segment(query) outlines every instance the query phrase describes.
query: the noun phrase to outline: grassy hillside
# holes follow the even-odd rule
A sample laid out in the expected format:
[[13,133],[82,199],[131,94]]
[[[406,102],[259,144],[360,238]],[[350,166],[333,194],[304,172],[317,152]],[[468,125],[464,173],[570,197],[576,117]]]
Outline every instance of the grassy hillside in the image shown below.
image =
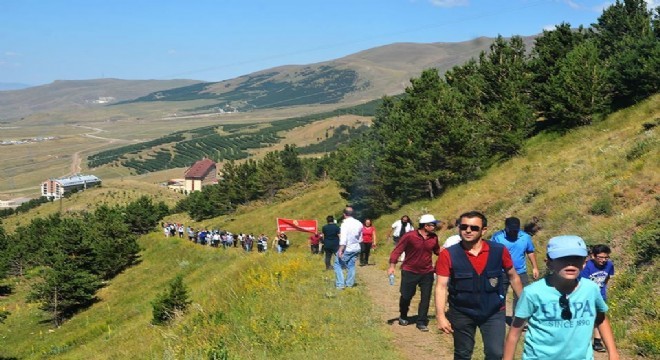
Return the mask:
[[[372,306],[362,287],[336,292],[332,275],[323,271],[322,259],[309,255],[304,234],[291,234],[294,245],[287,254],[247,254],[237,249],[211,249],[176,239],[165,239],[159,231],[139,239],[144,249],[141,263],[115,278],[99,294],[100,301],[57,329],[52,329],[41,311],[24,302],[26,287],[32,278],[13,280],[14,293],[0,300],[0,307],[13,313],[0,327],[0,356],[33,359],[132,359],[164,358],[177,359],[222,358],[223,354],[232,359],[399,359],[405,357],[394,350],[387,328],[377,318],[381,309]],[[390,224],[405,213],[415,219],[425,211],[449,223],[463,211],[477,209],[487,214],[492,232],[502,227],[505,216],[516,216],[525,221],[534,216],[541,218],[542,229],[534,238],[539,259],[545,258],[545,245],[550,237],[561,234],[578,234],[591,244],[606,243],[613,247],[612,258],[617,268],[617,275],[611,285],[611,314],[618,344],[628,359],[660,355],[658,277],[657,265],[632,266],[641,244],[630,239],[651,226],[659,215],[660,151],[657,122],[660,117],[660,95],[620,112],[593,126],[572,131],[564,136],[544,134],[535,137],[525,147],[524,154],[489,170],[484,178],[449,190],[438,199],[414,203],[375,221],[381,245],[375,255],[377,266],[385,270],[387,254],[391,248],[384,240]],[[322,220],[326,215],[339,213],[344,205],[336,185],[327,182],[295,189],[283,194],[280,203],[256,204],[240,209],[238,213],[192,225],[274,235],[276,216]],[[150,303],[172,278],[181,272],[194,304],[190,312],[169,327],[150,326],[151,310]],[[90,191],[78,195],[81,207],[98,199],[98,195]],[[182,214],[168,220],[192,223]],[[452,234],[453,230],[444,229],[439,232],[441,240]],[[657,252],[657,238],[652,238],[648,248]],[[101,189],[109,192],[110,183]],[[359,348],[365,352],[344,350]]]
[[200,82],[195,80],[131,80],[109,79],[97,79],[93,80],[59,80],[50,84],[11,91],[1,92],[0,97],[0,121],[13,123],[30,114],[59,112],[98,108],[105,105],[93,102],[102,98],[112,98],[111,102],[120,101],[137,97],[153,92],[185,86]]

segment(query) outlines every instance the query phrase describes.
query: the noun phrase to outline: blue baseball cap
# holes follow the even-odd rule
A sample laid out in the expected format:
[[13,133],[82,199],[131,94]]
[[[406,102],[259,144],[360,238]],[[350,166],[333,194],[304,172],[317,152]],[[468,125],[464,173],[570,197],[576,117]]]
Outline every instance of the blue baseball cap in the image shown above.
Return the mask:
[[573,256],[579,256],[586,257],[588,253],[586,245],[584,241],[581,237],[574,235],[562,235],[550,239],[547,246],[547,254],[550,259],[554,259],[562,257]]

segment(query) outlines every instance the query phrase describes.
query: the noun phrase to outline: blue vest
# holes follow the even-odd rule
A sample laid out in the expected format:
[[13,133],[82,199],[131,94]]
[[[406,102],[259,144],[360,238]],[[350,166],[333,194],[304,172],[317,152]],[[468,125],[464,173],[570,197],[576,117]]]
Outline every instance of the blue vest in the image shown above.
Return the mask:
[[476,272],[460,243],[448,248],[451,260],[452,270],[450,276],[448,287],[449,294],[448,298],[450,306],[460,312],[469,316],[478,321],[483,321],[499,311],[504,304],[504,295],[502,261],[503,245],[487,241],[490,248],[486,266],[481,275]]

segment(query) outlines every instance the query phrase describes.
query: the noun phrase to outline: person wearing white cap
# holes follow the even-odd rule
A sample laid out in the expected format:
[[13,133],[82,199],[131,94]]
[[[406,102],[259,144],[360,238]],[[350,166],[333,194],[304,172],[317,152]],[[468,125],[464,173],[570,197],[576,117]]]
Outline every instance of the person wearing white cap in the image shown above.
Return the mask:
[[545,278],[524,288],[515,310],[515,316],[506,340],[503,359],[513,360],[516,346],[526,322],[529,326],[524,342],[523,359],[546,359],[550,360],[579,359],[589,360],[594,358],[591,340],[594,325],[598,328],[611,360],[619,359],[611,326],[605,314],[608,308],[600,293],[599,286],[592,281],[579,277],[587,255],[587,249],[583,239],[574,235],[552,237],[547,244],[547,265],[549,273]]
[[425,214],[420,218],[418,230],[403,234],[390,256],[388,274],[394,275],[397,260],[404,251],[406,255],[401,267],[401,278],[399,306],[400,315],[398,321],[403,327],[409,323],[408,314],[411,301],[416,292],[416,288],[419,286],[421,294],[416,325],[420,331],[428,332],[428,313],[434,278],[434,269],[432,259],[432,254],[439,255],[440,249],[437,236],[434,232],[439,221],[430,214]]

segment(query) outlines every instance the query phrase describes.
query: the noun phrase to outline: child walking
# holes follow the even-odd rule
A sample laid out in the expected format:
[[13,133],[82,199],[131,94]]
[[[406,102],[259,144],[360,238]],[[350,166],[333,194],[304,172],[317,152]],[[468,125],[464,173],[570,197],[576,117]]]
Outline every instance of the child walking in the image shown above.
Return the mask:
[[[610,259],[611,249],[606,245],[599,244],[592,247],[591,259],[587,261],[581,273],[581,277],[590,279],[599,286],[601,295],[607,303],[607,285],[611,277],[614,277],[614,266]],[[606,351],[599,332],[597,328],[595,328],[593,334],[594,338],[593,343],[593,350],[599,352],[604,352]]]
[[618,360],[619,356],[616,348],[611,326],[605,315],[608,308],[600,293],[598,285],[580,276],[587,254],[587,248],[582,238],[572,235],[553,237],[547,245],[547,266],[550,273],[543,279],[525,287],[515,310],[515,315],[505,343],[503,360],[513,360],[516,346],[523,331],[523,326],[528,322],[528,330],[525,336],[523,352],[523,360],[539,359],[548,360],[593,360],[593,351],[591,340],[594,327],[599,329],[603,341],[608,351],[610,360]]

